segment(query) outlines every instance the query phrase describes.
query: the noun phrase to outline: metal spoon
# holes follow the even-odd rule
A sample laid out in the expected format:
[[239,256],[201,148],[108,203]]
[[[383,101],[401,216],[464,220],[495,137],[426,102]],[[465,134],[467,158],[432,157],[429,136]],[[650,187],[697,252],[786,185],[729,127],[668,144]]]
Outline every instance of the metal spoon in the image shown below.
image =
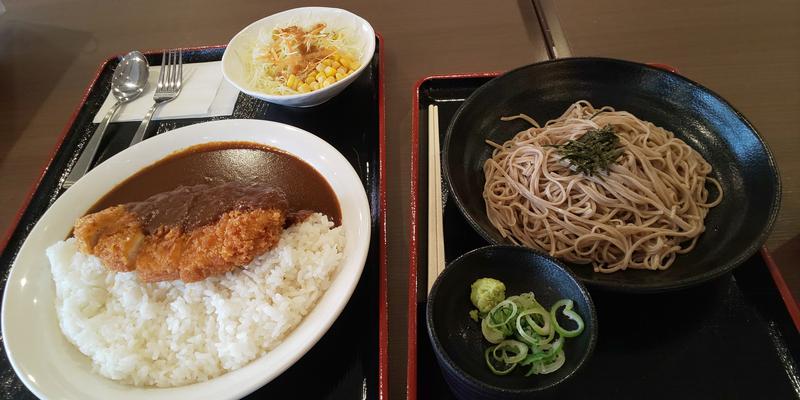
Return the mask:
[[116,68],[112,77],[111,92],[117,100],[102,120],[87,144],[84,150],[64,182],[63,189],[71,187],[79,179],[89,171],[92,162],[95,158],[107,127],[122,104],[129,102],[142,94],[148,81],[149,65],[144,55],[137,51],[132,51],[124,56]]

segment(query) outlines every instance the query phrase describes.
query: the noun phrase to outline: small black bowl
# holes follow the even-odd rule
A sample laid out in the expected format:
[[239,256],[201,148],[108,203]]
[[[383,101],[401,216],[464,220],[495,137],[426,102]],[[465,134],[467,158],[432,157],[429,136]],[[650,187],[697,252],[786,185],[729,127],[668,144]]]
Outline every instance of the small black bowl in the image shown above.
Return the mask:
[[[556,386],[574,375],[592,354],[597,338],[597,325],[594,305],[587,290],[565,266],[553,258],[530,249],[516,246],[487,246],[466,253],[449,264],[434,284],[428,299],[426,314],[428,335],[446,381],[457,397],[461,399],[526,399],[538,394],[553,393]],[[584,320],[585,328],[581,335],[566,340],[564,350],[567,361],[560,369],[550,374],[525,377],[523,371],[513,371],[509,375],[501,376],[494,375],[487,367],[484,357],[484,350],[492,344],[483,338],[479,324],[472,320],[467,313],[474,308],[470,300],[470,286],[477,279],[486,277],[497,279],[506,284],[506,297],[532,291],[540,303],[547,308],[560,299],[565,298],[574,300],[574,308]]]

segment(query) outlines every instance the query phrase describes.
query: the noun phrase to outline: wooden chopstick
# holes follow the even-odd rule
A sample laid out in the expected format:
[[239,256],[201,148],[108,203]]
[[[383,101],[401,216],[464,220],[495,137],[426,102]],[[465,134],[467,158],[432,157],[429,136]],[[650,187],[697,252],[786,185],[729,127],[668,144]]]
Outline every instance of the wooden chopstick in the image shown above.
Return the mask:
[[428,283],[427,288],[429,293],[432,286],[438,275],[438,260],[438,249],[435,238],[436,232],[435,228],[436,224],[436,217],[435,210],[437,207],[435,201],[435,183],[436,179],[435,168],[435,140],[434,105],[429,105],[428,108],[428,203],[428,224],[427,257]]
[[441,178],[441,170],[439,129],[438,106],[428,105],[428,142],[429,146],[428,157],[428,293],[436,279],[445,267],[445,260],[443,238],[443,228]]
[[442,179],[440,135],[439,120],[438,106],[434,106],[435,139],[436,145],[435,169],[436,173],[436,188],[435,192],[436,198],[436,218],[437,222],[436,227],[437,249],[437,254],[438,258],[437,262],[438,272],[437,276],[443,272],[445,268],[445,257],[443,231],[443,208]]

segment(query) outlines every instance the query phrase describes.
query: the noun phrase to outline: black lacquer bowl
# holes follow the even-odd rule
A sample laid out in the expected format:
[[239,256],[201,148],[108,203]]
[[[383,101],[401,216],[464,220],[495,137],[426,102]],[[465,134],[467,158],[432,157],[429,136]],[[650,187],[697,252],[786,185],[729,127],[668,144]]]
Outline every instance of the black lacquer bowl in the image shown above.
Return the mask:
[[[457,204],[469,222],[487,241],[497,244],[511,244],[489,223],[482,194],[484,183],[483,165],[493,149],[485,143],[486,138],[500,144],[531,125],[521,120],[502,122],[499,117],[526,113],[542,123],[561,115],[569,105],[581,99],[588,100],[596,107],[611,106],[618,110],[624,110],[673,132],[701,154],[713,167],[712,176],[720,181],[724,194],[721,204],[711,209],[705,220],[706,229],[691,252],[679,256],[667,271],[626,270],[611,274],[596,273],[587,265],[568,265],[584,283],[613,290],[636,292],[652,292],[683,288],[713,279],[730,271],[750,257],[764,242],[776,218],[780,201],[780,181],[775,162],[768,148],[750,123],[724,99],[698,84],[671,72],[642,64],[618,60],[595,58],[572,58],[533,64],[513,70],[492,80],[475,91],[458,109],[446,134],[443,153],[443,171]],[[711,199],[716,195],[716,188],[709,187]]]
[[[450,263],[436,281],[428,298],[426,313],[428,335],[445,379],[455,395],[463,400],[498,399],[527,399],[533,396],[553,396],[558,394],[557,386],[576,374],[592,353],[597,339],[597,326],[595,310],[591,299],[586,289],[566,267],[555,259],[535,251],[517,246],[487,246],[468,252]],[[532,291],[543,306],[549,309],[556,301],[565,298],[574,300],[574,308],[584,320],[585,326],[584,331],[576,337],[566,339],[564,346],[566,360],[563,366],[552,374],[524,376],[525,369],[502,376],[494,375],[485,363],[484,352],[491,344],[483,338],[480,325],[469,317],[469,311],[474,308],[470,300],[470,285],[477,279],[486,277],[497,279],[506,284],[506,297]]]

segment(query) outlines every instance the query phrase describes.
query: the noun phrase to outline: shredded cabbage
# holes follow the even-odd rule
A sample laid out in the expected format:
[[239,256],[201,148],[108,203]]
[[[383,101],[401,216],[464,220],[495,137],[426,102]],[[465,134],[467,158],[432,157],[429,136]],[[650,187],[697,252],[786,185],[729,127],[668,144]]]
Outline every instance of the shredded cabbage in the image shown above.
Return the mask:
[[255,40],[247,46],[248,51],[242,57],[247,69],[248,85],[251,89],[275,95],[291,95],[302,93],[286,84],[292,73],[302,79],[315,70],[322,61],[337,55],[347,57],[359,64],[362,56],[357,34],[352,28],[332,29],[323,23],[311,24],[296,24],[291,23],[272,29],[262,29]]

